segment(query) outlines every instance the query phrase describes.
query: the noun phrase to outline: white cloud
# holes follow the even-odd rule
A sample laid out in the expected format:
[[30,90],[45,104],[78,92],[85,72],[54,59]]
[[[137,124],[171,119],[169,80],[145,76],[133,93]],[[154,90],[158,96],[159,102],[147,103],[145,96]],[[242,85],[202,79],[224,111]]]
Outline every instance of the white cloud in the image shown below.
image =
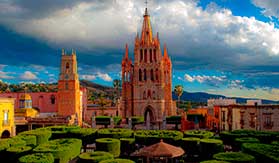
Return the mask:
[[276,17],[278,20],[279,16],[279,1],[277,0],[252,0],[252,1],[256,6],[261,8],[263,9],[262,12],[265,16],[270,17]]
[[107,73],[103,73],[99,72],[97,73],[97,77],[103,80],[108,82],[112,81],[112,79]]
[[227,77],[225,76],[217,76],[213,75],[215,76],[201,75],[196,75],[190,76],[189,74],[185,74],[184,77],[185,80],[191,82],[198,81],[196,82],[203,83],[218,84],[223,82],[227,80]]
[[7,72],[0,71],[0,79],[14,79],[14,77],[9,75],[11,73]]
[[[195,79],[190,76],[191,75],[185,74],[184,77],[186,81],[193,82]],[[181,77],[178,78],[181,79]]]
[[21,76],[20,74],[20,79],[25,80],[35,80],[39,78],[33,73],[29,71],[25,71]]
[[87,80],[95,80],[96,78],[96,76],[94,75],[81,75],[81,78]]

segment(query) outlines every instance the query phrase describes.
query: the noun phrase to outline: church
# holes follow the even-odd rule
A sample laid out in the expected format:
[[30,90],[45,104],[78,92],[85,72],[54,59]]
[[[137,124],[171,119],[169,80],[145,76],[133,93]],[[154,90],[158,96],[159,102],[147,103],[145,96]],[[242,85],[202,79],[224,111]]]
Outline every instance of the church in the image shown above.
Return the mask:
[[142,31],[140,37],[137,33],[134,44],[134,62],[130,59],[129,54],[128,45],[126,44],[125,54],[122,61],[122,90],[121,113],[123,118],[127,118],[135,116],[141,116],[147,119],[147,114],[151,123],[159,123],[163,121],[163,117],[166,116],[176,115],[176,103],[172,99],[172,63],[167,51],[167,47],[165,43],[162,55],[162,53],[160,44],[159,35],[153,36],[152,28],[149,14],[146,7],[143,17]]

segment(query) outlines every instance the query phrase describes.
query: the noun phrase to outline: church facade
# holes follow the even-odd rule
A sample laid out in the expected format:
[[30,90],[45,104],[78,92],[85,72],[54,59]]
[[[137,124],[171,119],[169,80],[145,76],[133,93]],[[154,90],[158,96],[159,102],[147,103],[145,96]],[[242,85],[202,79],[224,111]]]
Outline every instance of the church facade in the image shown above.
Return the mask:
[[176,115],[176,105],[172,98],[172,63],[167,51],[167,46],[164,44],[163,54],[162,54],[158,32],[155,37],[153,36],[150,18],[146,7],[143,18],[143,22],[141,36],[137,35],[134,44],[134,62],[129,57],[128,45],[126,45],[125,55],[122,61],[122,92],[121,111],[122,117],[126,118],[134,116],[144,116],[146,120],[148,114],[152,122],[162,122],[163,116]]

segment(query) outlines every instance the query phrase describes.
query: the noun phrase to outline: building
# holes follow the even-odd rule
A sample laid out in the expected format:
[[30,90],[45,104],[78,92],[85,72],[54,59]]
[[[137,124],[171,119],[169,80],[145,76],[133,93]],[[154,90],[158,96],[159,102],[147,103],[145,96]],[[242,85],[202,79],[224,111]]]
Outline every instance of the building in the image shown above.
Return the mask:
[[0,98],[0,130],[1,138],[7,138],[15,135],[15,131],[14,116],[14,100],[16,99],[10,98]]
[[216,109],[219,110],[219,126],[221,131],[233,130],[242,129],[254,130],[269,131],[279,131],[279,105],[247,105],[233,104],[235,105],[219,106],[215,106]]
[[134,116],[145,116],[145,120],[148,114],[151,122],[162,122],[162,116],[176,115],[176,105],[172,98],[172,63],[167,51],[167,46],[164,44],[163,56],[162,54],[160,45],[159,34],[154,38],[150,20],[150,16],[146,7],[143,18],[143,22],[141,36],[137,35],[134,44],[134,62],[129,58],[128,45],[126,45],[126,50],[122,62],[122,92],[121,113],[123,118]]

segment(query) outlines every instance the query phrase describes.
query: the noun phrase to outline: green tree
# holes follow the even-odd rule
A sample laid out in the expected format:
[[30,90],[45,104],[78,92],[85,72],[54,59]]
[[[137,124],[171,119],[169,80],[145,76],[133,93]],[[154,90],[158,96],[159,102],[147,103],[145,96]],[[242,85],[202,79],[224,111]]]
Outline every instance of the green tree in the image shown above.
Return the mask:
[[180,103],[180,97],[182,96],[183,92],[183,86],[181,85],[176,85],[174,89],[174,91],[176,95],[178,98],[178,103]]
[[121,86],[121,81],[118,79],[114,79],[113,82],[113,86],[115,90],[114,102],[116,103],[116,102],[120,96],[119,94]]

